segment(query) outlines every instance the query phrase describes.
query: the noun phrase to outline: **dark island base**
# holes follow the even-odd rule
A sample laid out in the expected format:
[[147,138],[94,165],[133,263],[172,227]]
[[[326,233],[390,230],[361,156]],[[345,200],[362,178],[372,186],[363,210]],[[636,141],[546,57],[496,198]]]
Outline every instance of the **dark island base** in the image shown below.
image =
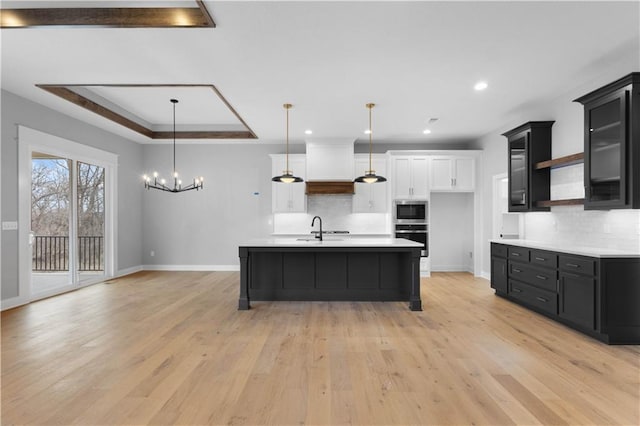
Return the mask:
[[255,301],[409,301],[409,308],[414,311],[422,310],[419,282],[419,266],[420,254],[419,250],[409,249],[395,252],[380,252],[380,249],[347,248],[322,250],[298,248],[294,250],[285,248],[250,248],[240,247],[241,269],[241,292],[239,302],[239,310],[250,309],[250,300]]

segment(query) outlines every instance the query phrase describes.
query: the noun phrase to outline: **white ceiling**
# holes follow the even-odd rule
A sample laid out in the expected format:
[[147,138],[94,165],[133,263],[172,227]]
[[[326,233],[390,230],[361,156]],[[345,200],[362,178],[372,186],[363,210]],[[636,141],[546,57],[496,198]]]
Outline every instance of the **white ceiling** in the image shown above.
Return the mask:
[[[137,142],[150,143],[149,139],[33,86],[37,84],[214,84],[259,138],[259,142],[282,142],[285,133],[283,102],[295,104],[290,113],[292,141],[303,141],[305,129],[313,129],[313,137],[352,137],[367,141],[367,101],[378,104],[373,111],[374,142],[461,141],[474,139],[497,129],[521,108],[552,99],[607,72],[607,59],[618,54],[637,54],[640,65],[640,1],[615,2],[450,2],[291,2],[204,1],[217,25],[216,29],[93,29],[55,28],[2,30],[2,88]],[[473,85],[482,78],[490,84],[485,92],[474,92]],[[428,137],[422,133],[431,117],[439,118]]]

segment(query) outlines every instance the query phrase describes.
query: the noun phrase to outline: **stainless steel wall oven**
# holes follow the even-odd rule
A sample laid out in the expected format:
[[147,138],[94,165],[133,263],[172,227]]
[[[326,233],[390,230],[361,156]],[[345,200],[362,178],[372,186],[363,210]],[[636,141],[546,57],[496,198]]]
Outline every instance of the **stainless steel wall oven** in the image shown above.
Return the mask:
[[394,200],[393,213],[395,238],[403,238],[418,242],[422,244],[423,248],[421,252],[421,257],[428,257],[429,253],[428,222],[428,201],[424,200]]

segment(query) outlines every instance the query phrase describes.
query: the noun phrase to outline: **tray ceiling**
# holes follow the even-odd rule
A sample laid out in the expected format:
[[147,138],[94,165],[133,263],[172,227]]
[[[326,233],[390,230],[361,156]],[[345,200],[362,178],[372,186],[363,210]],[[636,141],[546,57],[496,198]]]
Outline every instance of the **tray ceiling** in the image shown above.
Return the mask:
[[244,121],[222,95],[214,85],[192,85],[156,84],[152,85],[112,84],[105,85],[93,84],[82,85],[72,84],[67,85],[37,84],[40,88],[152,139],[165,139],[173,137],[173,106],[169,99],[176,99],[180,102],[176,107],[176,139],[253,139],[257,137]]

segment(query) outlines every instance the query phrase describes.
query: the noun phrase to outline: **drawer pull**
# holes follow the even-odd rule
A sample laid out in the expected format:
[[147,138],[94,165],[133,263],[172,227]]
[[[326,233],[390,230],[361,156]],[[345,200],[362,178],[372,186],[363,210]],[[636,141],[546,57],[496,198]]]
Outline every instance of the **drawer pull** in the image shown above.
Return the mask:
[[547,280],[548,278],[544,276],[540,275],[536,275],[536,279],[537,278],[541,280]]
[[535,260],[542,261],[546,261],[546,259],[541,257],[535,257]]
[[539,297],[536,297],[536,299],[542,302],[548,302],[548,299],[541,297],[537,296]]
[[511,253],[512,255],[513,256],[519,257],[520,255],[520,253],[514,252]]
[[574,268],[579,268],[580,266],[576,264],[568,263],[566,263],[566,266]]
[[516,268],[512,268],[512,271],[518,273],[522,272],[522,270]]
[[519,293],[523,291],[519,289],[514,287],[513,289],[512,287],[512,291],[515,292]]

